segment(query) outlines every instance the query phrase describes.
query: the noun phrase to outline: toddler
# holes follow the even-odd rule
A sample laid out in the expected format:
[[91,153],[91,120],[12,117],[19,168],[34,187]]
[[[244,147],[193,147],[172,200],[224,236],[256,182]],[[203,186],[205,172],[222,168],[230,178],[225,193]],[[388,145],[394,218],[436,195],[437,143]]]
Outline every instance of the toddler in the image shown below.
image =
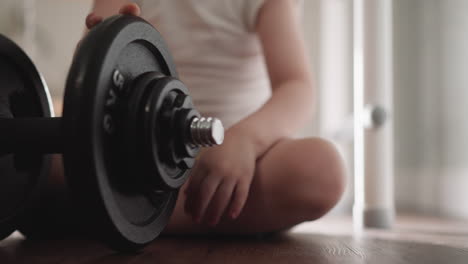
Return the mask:
[[166,41],[175,61],[181,79],[189,88],[196,107],[205,116],[213,116],[222,120],[227,129],[223,146],[208,149],[201,153],[191,173],[190,180],[182,187],[175,210],[165,232],[170,233],[202,233],[247,234],[280,231],[304,221],[314,220],[324,215],[337,203],[345,187],[344,167],[340,156],[332,144],[320,138],[293,139],[294,134],[311,118],[313,107],[313,81],[300,24],[300,2],[296,0],[148,0],[138,1],[116,0],[95,0],[93,9],[86,19],[87,28],[91,28],[107,17],[119,13],[141,16],[155,26]]

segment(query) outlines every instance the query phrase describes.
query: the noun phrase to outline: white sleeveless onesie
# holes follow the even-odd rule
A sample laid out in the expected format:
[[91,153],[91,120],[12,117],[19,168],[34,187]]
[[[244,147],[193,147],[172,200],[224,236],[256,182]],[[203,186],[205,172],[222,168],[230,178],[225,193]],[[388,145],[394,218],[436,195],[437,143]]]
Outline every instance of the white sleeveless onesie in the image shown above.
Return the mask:
[[220,118],[225,127],[229,127],[260,108],[271,95],[271,89],[260,43],[255,31],[256,20],[258,12],[265,0],[135,0],[142,10],[142,17],[154,25],[163,36],[175,61],[181,80],[188,86],[196,107],[203,115]]

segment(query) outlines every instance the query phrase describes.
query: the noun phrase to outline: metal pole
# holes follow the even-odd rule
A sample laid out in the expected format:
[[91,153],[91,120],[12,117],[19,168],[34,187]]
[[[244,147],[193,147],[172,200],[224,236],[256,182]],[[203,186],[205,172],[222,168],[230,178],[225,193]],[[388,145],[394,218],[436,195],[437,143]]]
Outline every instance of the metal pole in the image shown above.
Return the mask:
[[392,0],[354,0],[354,75],[355,147],[354,151],[355,157],[355,201],[353,211],[355,226],[360,227],[368,227],[387,228],[391,227],[394,220],[394,186],[393,163],[393,124],[391,116],[393,105],[393,51]]

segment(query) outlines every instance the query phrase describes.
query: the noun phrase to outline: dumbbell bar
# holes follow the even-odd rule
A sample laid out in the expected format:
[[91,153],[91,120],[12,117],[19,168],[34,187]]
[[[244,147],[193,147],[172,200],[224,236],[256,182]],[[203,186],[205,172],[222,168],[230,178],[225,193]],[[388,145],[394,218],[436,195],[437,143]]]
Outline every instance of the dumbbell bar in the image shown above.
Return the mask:
[[61,130],[61,118],[0,118],[0,150],[1,154],[20,153],[63,153],[63,142]]
[[[180,186],[185,182],[200,147],[221,144],[225,132],[220,121],[212,118],[204,118],[195,110],[187,88],[178,78],[176,68],[160,34],[148,23],[141,18],[119,15],[107,19],[91,30],[82,41],[76,52],[69,72],[65,89],[63,118],[53,118],[47,88],[32,62],[15,44],[0,35],[0,174],[0,238],[17,228],[29,234],[41,230],[46,234],[56,229],[62,211],[45,210],[37,197],[42,185],[48,174],[48,153],[63,153],[66,181],[75,202],[69,209],[89,232],[118,249],[127,251],[141,248],[156,238],[168,222],[174,208]],[[43,215],[45,211],[55,213],[48,218]]]
[[[63,139],[61,130],[62,122],[62,118],[58,117],[53,117],[49,118],[0,118],[0,154],[21,153],[38,153],[42,154],[63,153]],[[190,134],[185,138],[189,138],[189,141],[184,143],[196,147],[206,147],[219,145],[223,142],[224,132],[221,121],[217,118],[193,117],[189,123],[187,130]]]

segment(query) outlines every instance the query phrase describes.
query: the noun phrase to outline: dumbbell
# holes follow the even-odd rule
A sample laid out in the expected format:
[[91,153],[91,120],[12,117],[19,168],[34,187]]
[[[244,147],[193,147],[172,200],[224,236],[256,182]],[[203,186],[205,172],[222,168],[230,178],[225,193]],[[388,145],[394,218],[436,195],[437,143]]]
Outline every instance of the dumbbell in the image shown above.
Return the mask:
[[[52,153],[63,153],[66,183],[71,192],[72,202],[68,209],[84,229],[90,229],[95,236],[117,249],[126,251],[140,249],[155,239],[167,224],[174,209],[179,189],[187,179],[200,148],[222,144],[225,130],[218,119],[201,117],[194,107],[187,88],[178,78],[175,65],[162,37],[155,28],[141,18],[125,15],[119,15],[107,19],[91,30],[81,42],[75,53],[65,87],[63,118],[54,117],[47,86],[34,65],[24,52],[10,40],[0,34],[0,238],[4,238],[16,229],[34,234],[35,220],[41,218],[38,202],[44,194],[48,181]],[[60,214],[69,214],[64,212],[56,212],[58,219]]]

